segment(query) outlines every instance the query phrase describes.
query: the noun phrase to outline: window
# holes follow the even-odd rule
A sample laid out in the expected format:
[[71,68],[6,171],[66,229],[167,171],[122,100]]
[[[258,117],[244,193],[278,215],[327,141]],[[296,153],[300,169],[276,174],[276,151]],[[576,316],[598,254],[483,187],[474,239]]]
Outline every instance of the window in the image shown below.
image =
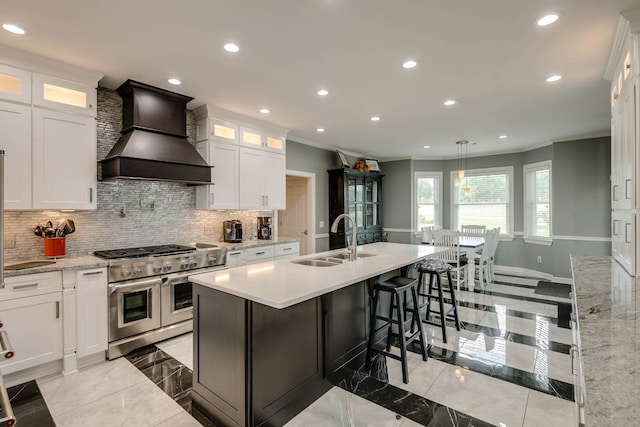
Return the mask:
[[[470,224],[485,225],[487,229],[500,227],[500,234],[513,235],[513,167],[467,170],[460,186],[456,187],[454,183],[457,176],[457,171],[451,171],[452,217],[452,227],[458,230],[462,224]],[[464,195],[464,188],[469,188],[469,195]]]
[[524,166],[524,229],[525,239],[551,241],[551,160]]
[[436,172],[416,172],[414,185],[415,193],[415,208],[414,217],[415,231],[419,232],[422,227],[438,225],[442,225],[441,195],[442,191],[442,173]]

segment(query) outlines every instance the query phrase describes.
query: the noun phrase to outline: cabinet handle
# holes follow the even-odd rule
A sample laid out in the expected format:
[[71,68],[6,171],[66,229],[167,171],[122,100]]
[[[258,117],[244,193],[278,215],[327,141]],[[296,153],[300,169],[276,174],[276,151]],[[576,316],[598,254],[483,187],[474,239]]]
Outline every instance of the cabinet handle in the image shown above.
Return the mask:
[[214,204],[215,198],[215,193],[213,192],[210,193],[211,197],[211,201],[210,204],[212,207],[215,203]]
[[32,284],[18,285],[13,287],[14,290],[20,290],[24,289],[33,288],[38,286],[38,283],[30,283]]
[[256,252],[256,255],[260,255],[265,254],[265,251],[260,251],[262,252]]
[[628,229],[631,224],[629,223],[625,223],[625,243],[631,243],[628,238]]
[[60,302],[58,301],[56,301],[56,305],[55,318],[58,319],[60,318]]
[[269,206],[269,197],[268,195],[264,196],[266,197],[266,202],[265,206]]
[[286,247],[288,248],[284,248],[281,250],[285,251],[289,251],[293,249],[292,247]]
[[92,203],[93,203],[93,188],[89,188],[89,202]]
[[0,375],[0,405],[3,409],[4,415],[0,420],[0,424],[7,426],[13,426],[16,421],[8,394],[4,382],[2,375]]
[[628,184],[632,182],[632,180],[630,179],[626,179],[625,182],[625,197],[626,199],[630,199],[632,197],[628,195],[629,191],[628,190]]
[[102,272],[104,271],[96,271],[92,272],[87,272],[83,273],[83,277],[84,276],[99,275],[104,273]]
[[14,353],[10,342],[8,336],[7,332],[3,330],[4,331],[0,331],[0,345],[2,349],[0,353],[0,355],[4,356],[5,360],[14,357]]

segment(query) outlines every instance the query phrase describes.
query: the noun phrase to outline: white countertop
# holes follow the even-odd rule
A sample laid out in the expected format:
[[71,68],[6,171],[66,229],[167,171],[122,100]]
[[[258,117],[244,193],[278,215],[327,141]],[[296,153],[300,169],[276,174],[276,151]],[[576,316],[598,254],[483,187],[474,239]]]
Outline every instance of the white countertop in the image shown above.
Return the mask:
[[316,267],[296,264],[292,261],[344,253],[346,249],[341,249],[308,255],[292,259],[285,259],[190,276],[189,280],[195,283],[233,295],[276,308],[285,308],[361,281],[418,261],[441,250],[428,245],[415,245],[392,243],[374,243],[357,247],[359,252],[375,253],[376,256],[361,258],[353,262],[347,261],[339,265],[327,267]]

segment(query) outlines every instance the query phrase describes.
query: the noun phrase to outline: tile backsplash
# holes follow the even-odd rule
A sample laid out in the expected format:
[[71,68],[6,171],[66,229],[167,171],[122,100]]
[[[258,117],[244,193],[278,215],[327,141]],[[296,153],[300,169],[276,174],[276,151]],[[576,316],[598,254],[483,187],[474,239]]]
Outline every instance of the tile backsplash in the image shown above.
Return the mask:
[[[222,239],[222,221],[229,219],[240,219],[243,223],[243,236],[245,240],[257,239],[257,216],[271,215],[272,211],[204,211],[195,209],[195,187],[176,183],[119,180],[115,181],[97,181],[97,211],[60,212],[56,211],[5,211],[5,263],[42,258],[44,254],[43,239],[34,235],[33,227],[51,220],[54,225],[63,217],[75,221],[76,232],[66,237],[66,257],[82,256],[98,250],[173,243],[206,242],[216,242]],[[114,90],[98,88],[98,139],[97,144],[98,160],[104,158],[120,136],[122,103],[120,98]],[[189,141],[194,144],[195,122],[193,113],[189,111],[187,117]],[[205,228],[214,230],[212,234],[205,235]]]

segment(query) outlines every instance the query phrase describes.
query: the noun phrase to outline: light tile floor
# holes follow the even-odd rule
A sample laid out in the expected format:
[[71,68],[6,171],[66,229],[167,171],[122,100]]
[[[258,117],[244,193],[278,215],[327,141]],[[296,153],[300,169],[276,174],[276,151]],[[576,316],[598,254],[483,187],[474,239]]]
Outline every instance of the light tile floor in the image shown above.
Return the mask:
[[[427,333],[430,344],[492,363],[572,383],[569,355],[503,339],[506,331],[567,344],[571,343],[571,330],[559,328],[544,316],[557,316],[556,298],[532,294],[537,280],[497,276],[498,281],[529,285],[531,289],[492,283],[487,290],[515,296],[514,298],[459,291],[460,301],[493,307],[492,311],[460,306],[461,321],[498,329],[501,337],[487,336],[483,332],[457,331],[453,328],[447,328],[448,344],[442,343],[440,329],[428,325]],[[71,426],[131,425],[140,426],[199,426],[194,419],[124,358],[84,368],[78,374],[39,379],[38,384],[58,427]],[[497,426],[514,426],[523,427],[542,426],[567,427],[576,425],[573,402],[432,358],[424,363],[418,354],[409,353],[409,384],[402,383],[400,362],[387,359],[389,384]],[[415,422],[335,386],[291,421],[286,426],[417,426]],[[157,346],[192,369],[192,334],[188,334],[157,344]],[[506,309],[541,315],[531,320],[506,314]],[[549,300],[549,304],[521,300],[523,296]]]

